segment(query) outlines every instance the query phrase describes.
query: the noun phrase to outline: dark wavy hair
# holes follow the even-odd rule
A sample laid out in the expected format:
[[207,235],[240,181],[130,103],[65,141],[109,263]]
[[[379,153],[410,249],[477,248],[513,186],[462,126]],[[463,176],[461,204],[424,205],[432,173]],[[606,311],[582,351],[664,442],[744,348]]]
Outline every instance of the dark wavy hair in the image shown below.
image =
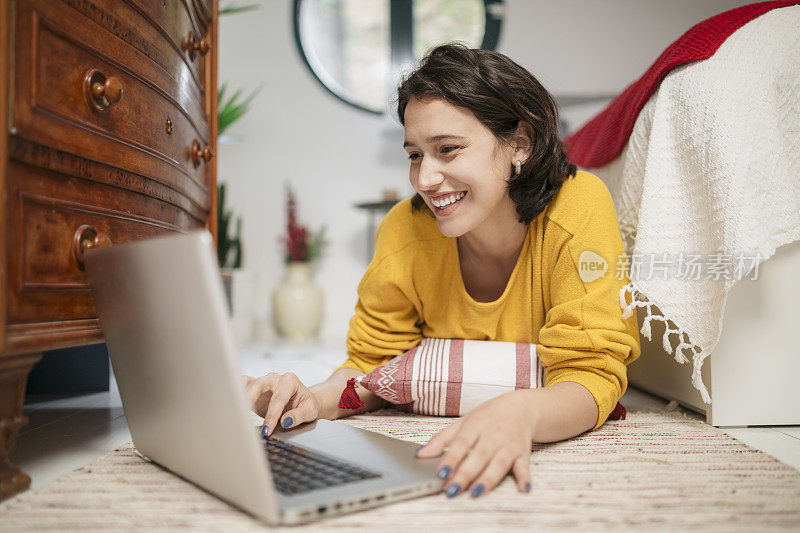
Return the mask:
[[[533,128],[534,136],[531,156],[524,162],[519,177],[510,171],[508,182],[508,192],[516,207],[520,222],[528,224],[542,212],[555,196],[566,178],[576,173],[576,166],[569,162],[558,135],[558,115],[554,99],[532,74],[503,54],[479,49],[471,49],[460,43],[437,46],[425,56],[416,70],[406,77],[399,87],[397,113],[400,122],[405,126],[404,113],[410,98],[436,97],[468,110],[502,142],[512,142],[519,121],[527,122]],[[421,209],[426,204],[418,193],[412,200],[413,210]]]

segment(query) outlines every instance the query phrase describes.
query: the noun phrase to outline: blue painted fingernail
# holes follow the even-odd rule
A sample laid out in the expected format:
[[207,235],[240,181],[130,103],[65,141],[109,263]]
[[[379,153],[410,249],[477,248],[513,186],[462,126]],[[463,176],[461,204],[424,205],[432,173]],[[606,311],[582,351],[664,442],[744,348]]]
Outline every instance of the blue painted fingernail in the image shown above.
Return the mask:
[[531,484],[530,482],[526,482],[525,485],[525,490],[526,492],[530,492],[531,490]]
[[268,435],[269,430],[269,426],[267,425],[263,425],[261,431],[261,436],[265,439]]
[[419,453],[419,452],[425,448],[424,444],[423,446],[418,447],[415,452],[415,455]]
[[473,497],[478,497],[483,493],[485,488],[483,484],[480,484],[473,488],[473,489],[471,493]]
[[461,490],[460,484],[454,483],[447,487],[445,493],[448,498],[452,498],[456,496]]
[[293,423],[293,418],[291,417],[286,417],[283,422],[283,428],[287,428],[291,426]]
[[446,465],[441,467],[437,474],[440,479],[445,480],[449,477],[451,470],[449,466]]

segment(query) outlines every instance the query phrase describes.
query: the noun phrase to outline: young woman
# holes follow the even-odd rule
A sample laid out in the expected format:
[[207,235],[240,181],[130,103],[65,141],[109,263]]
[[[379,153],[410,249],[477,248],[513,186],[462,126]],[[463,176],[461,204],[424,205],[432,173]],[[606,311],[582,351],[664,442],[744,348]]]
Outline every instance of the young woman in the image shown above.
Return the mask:
[[628,276],[618,262],[625,254],[612,197],[600,179],[569,164],[557,135],[557,109],[551,96],[529,72],[501,54],[450,44],[433,49],[399,88],[398,116],[405,129],[404,147],[410,160],[410,181],[418,195],[395,206],[377,229],[375,255],[359,285],[358,300],[347,338],[348,360],[325,382],[307,388],[292,373],[244,379],[254,411],[265,418],[264,433],[269,435],[279,422],[285,428],[322,418],[333,419],[381,407],[384,402],[362,387],[356,391],[366,407],[354,411],[337,408],[348,379],[364,374],[415,346],[424,337],[535,343],[546,374],[546,387],[507,393],[477,407],[437,435],[416,453],[421,457],[440,457],[440,472],[448,497],[469,490],[474,497],[491,490],[511,471],[520,491],[530,491],[530,443],[560,441],[601,427],[627,387],[626,366],[640,356],[636,315],[623,321],[619,298]]

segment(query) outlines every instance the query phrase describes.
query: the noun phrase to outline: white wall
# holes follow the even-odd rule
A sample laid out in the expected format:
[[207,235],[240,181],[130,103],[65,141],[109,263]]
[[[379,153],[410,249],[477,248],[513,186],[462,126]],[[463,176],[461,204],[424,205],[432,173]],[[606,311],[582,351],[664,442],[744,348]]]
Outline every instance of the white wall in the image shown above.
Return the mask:
[[[256,341],[275,340],[271,319],[270,294],[283,275],[282,250],[278,240],[285,230],[284,183],[290,181],[298,195],[299,220],[314,230],[326,223],[330,244],[317,268],[316,281],[325,290],[327,305],[320,338],[330,346],[343,346],[355,302],[357,284],[366,267],[367,214],[354,208],[353,203],[378,199],[383,188],[395,188],[408,195],[413,192],[407,180],[407,160],[402,145],[402,131],[382,119],[343,104],[325,90],[311,74],[299,56],[293,37],[292,0],[265,0],[258,11],[221,17],[219,50],[220,80],[228,81],[231,88],[264,85],[250,112],[227,132],[240,137],[239,142],[218,147],[218,178],[228,184],[229,208],[243,216],[244,266],[256,274]],[[668,44],[699,20],[749,2],[729,0],[506,0],[506,16],[498,49],[528,69],[554,94],[616,94],[640,76]],[[590,118],[598,106],[582,107],[564,115],[575,120]]]

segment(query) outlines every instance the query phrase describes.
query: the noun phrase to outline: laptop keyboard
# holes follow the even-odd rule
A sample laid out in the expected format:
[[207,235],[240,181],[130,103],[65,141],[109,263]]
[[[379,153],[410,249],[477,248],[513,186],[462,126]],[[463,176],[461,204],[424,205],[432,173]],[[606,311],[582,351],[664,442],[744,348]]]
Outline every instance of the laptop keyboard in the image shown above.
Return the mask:
[[373,472],[346,462],[326,456],[292,444],[275,439],[264,439],[273,478],[277,490],[283,494],[292,495],[366,479],[381,477],[379,473]]

